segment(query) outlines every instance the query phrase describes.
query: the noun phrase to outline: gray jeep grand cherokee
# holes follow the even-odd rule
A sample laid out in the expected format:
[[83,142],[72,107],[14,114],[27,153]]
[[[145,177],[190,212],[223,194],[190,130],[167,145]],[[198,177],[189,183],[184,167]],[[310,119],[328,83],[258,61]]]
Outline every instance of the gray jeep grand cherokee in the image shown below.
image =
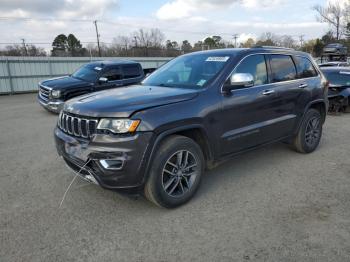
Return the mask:
[[310,153],[316,149],[320,141],[327,110],[327,82],[309,54],[288,49],[265,47],[257,47],[248,49],[235,49],[213,50],[188,54],[176,58],[160,68],[144,80],[142,84],[89,94],[68,101],[59,116],[57,127],[54,132],[58,152],[69,166],[82,177],[105,188],[130,192],[142,192],[151,201],[160,206],[172,208],[185,203],[195,194],[205,169],[214,167],[218,163],[235,155],[273,142],[282,141],[290,143],[299,153]]

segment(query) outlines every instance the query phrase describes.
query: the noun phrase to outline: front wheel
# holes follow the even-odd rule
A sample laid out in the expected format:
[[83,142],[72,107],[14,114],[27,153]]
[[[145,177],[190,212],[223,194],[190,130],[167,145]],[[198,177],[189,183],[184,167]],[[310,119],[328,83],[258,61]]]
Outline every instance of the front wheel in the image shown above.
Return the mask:
[[165,139],[158,150],[153,160],[148,180],[146,183],[144,191],[147,199],[159,206],[169,208],[173,208],[181,205],[190,200],[198,188],[202,174],[204,171],[204,158],[203,153],[199,145],[191,139],[186,137],[176,135]]
[[292,145],[294,149],[298,152],[303,153],[310,153],[314,151],[318,147],[322,134],[322,118],[320,113],[318,110],[311,108],[306,113],[297,134],[294,139]]

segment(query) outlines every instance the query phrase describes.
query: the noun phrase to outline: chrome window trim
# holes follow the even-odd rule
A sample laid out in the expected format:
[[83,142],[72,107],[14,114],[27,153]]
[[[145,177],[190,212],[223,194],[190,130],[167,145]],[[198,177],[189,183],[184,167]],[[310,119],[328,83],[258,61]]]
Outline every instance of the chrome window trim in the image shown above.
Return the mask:
[[[307,57],[308,56],[303,56],[299,54],[296,55],[277,52],[271,53],[267,53],[263,52],[261,53],[255,53],[249,54],[245,56],[235,65],[233,69],[225,80],[223,84],[221,85],[220,92],[223,93],[223,86],[226,82],[231,76],[236,69],[242,62],[242,61],[248,57],[255,55],[280,55],[293,56],[297,56],[301,57],[306,58],[314,65],[314,63],[310,61]],[[271,83],[259,85],[255,85],[251,87],[246,87],[237,89],[235,90],[240,90],[249,89],[257,87],[275,85],[281,83],[289,83],[302,80],[305,79],[309,79],[318,78],[320,75],[320,73],[317,69],[318,75],[314,77],[302,78],[295,79],[291,80],[284,81]],[[314,66],[316,70],[317,67]],[[233,91],[232,89],[231,93]]]

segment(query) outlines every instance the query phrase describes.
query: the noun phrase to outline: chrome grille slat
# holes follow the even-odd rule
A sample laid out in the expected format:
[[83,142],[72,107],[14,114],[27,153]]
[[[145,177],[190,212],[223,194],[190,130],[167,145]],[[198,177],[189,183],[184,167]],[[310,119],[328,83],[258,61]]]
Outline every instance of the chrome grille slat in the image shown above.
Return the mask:
[[42,98],[46,100],[48,100],[50,96],[51,89],[47,88],[43,87],[45,86],[39,85],[39,93]]
[[60,116],[59,117],[57,126],[60,129],[65,133],[78,137],[89,138],[96,133],[97,123],[98,125],[98,120],[94,119],[92,119],[80,118],[79,116],[75,116],[61,112]]
[[69,134],[73,134],[72,118],[71,116],[70,116],[68,116],[67,119],[67,131]]

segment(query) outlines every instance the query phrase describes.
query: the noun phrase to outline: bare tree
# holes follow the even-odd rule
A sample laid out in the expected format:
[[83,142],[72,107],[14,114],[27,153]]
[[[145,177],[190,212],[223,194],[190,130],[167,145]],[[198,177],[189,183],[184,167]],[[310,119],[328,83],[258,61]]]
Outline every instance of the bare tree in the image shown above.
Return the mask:
[[288,35],[284,35],[280,37],[279,36],[278,42],[277,40],[279,46],[290,48],[295,48],[296,46],[296,42],[293,38],[292,36]]
[[330,3],[325,7],[324,7],[320,5],[315,5],[312,9],[317,12],[317,20],[322,23],[328,23],[334,30],[336,34],[336,40],[339,40],[341,36],[342,32],[342,28],[345,26],[345,22],[347,14],[346,9],[348,8],[343,8],[338,1],[334,3]]
[[248,38],[245,42],[241,43],[241,47],[246,48],[250,48],[254,46],[255,44],[255,40],[252,38]]
[[25,50],[24,47],[20,45],[16,44],[12,45],[9,45],[4,48],[6,49],[0,50],[0,55],[9,56],[46,56],[47,54],[43,47],[38,47],[32,44],[26,45],[26,46]]
[[131,37],[125,36],[120,35],[120,36],[115,37],[113,40],[113,46],[123,49],[128,50],[132,44],[132,40]]
[[147,47],[159,48],[161,47],[163,42],[165,38],[164,34],[158,29],[156,28],[148,30],[140,29],[138,31],[134,32],[134,37],[140,47],[144,47],[149,48]]
[[256,45],[261,46],[275,46],[277,45],[279,40],[278,36],[270,32],[265,32],[259,37],[257,42]]

